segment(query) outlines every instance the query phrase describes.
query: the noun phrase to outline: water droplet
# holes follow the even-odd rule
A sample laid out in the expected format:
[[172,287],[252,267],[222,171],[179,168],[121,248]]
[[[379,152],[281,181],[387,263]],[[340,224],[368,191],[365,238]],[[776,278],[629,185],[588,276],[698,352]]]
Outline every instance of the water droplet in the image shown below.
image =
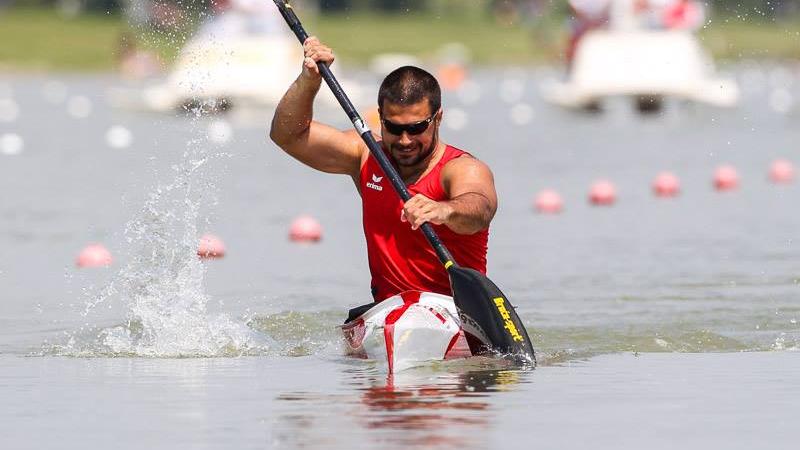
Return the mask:
[[469,120],[467,113],[463,110],[459,108],[449,108],[444,116],[444,123],[448,128],[456,131],[461,130],[466,126]]
[[119,125],[114,125],[105,134],[106,141],[110,147],[118,149],[126,148],[131,145],[133,137],[131,132],[126,128]]
[[786,88],[777,88],[770,93],[769,100],[769,105],[774,111],[782,114],[786,114],[790,112],[793,106],[794,101],[791,93]]
[[474,81],[470,80],[466,80],[461,87],[457,92],[459,98],[463,104],[473,104],[477,102],[480,98],[482,94],[480,85]]
[[21,153],[24,147],[24,140],[18,135],[14,133],[7,133],[0,136],[0,150],[3,154],[11,156],[16,155]]
[[42,92],[44,99],[50,103],[54,104],[58,104],[62,103],[66,100],[67,94],[67,89],[65,84],[57,81],[48,81],[43,85]]
[[503,100],[508,103],[512,103],[517,102],[521,99],[524,92],[524,81],[517,79],[507,79],[502,82],[500,88],[500,95]]
[[69,99],[67,103],[67,111],[70,116],[77,119],[81,119],[86,118],[91,114],[92,108],[92,103],[87,97],[83,96],[74,96]]
[[520,126],[528,124],[532,120],[533,116],[533,110],[531,106],[523,103],[520,103],[513,106],[510,111],[510,118],[512,122],[516,125]]
[[214,121],[209,125],[207,133],[208,139],[215,144],[226,144],[232,138],[233,130],[229,122],[223,119],[219,119]]
[[19,116],[19,107],[17,103],[13,99],[9,98],[0,98],[0,122],[11,123],[16,121]]

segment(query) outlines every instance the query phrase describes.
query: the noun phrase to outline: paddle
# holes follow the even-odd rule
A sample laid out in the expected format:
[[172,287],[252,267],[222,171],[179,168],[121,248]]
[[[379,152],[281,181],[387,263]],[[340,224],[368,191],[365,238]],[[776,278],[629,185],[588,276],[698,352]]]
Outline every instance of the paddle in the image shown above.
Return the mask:
[[[492,351],[513,357],[523,362],[535,364],[535,354],[526,330],[511,304],[497,286],[485,276],[476,270],[459,266],[445,247],[429,223],[424,223],[420,228],[449,275],[455,304],[461,313],[464,326],[484,335],[492,347],[490,349],[475,341],[469,341],[471,351],[475,354]],[[326,64],[317,62],[320,73],[371,152],[390,181],[395,190],[404,202],[409,200],[411,196],[403,181],[361,117]],[[308,35],[287,0],[273,0],[284,19],[302,44],[307,39]]]

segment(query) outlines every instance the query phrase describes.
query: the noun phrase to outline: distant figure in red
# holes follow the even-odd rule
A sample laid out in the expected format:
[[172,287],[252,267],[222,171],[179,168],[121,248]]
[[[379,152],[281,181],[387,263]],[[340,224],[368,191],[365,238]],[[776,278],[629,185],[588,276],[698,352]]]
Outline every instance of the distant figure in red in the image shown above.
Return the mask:
[[140,79],[155,76],[161,73],[164,65],[156,53],[138,48],[136,36],[128,32],[123,32],[120,36],[117,44],[116,55],[118,68],[123,77],[134,79]]
[[701,27],[705,20],[704,8],[696,2],[691,0],[675,0],[664,8],[662,15],[663,26],[668,29],[678,29],[695,30]]
[[571,66],[577,46],[581,38],[589,31],[597,28],[606,27],[608,23],[611,0],[569,0],[569,4],[573,12],[574,16],[571,25],[571,31],[566,52],[566,56],[568,68]]

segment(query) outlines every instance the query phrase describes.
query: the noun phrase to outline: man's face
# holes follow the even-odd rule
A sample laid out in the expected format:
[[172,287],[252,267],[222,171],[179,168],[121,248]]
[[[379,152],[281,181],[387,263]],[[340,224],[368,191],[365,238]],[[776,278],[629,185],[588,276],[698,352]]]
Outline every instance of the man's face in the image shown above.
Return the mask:
[[384,145],[389,150],[392,157],[398,166],[409,167],[416,166],[430,156],[438,142],[438,129],[441,119],[441,110],[437,112],[428,125],[424,132],[415,135],[405,131],[399,134],[393,134],[383,120],[399,125],[413,124],[430,119],[433,113],[430,109],[426,98],[419,102],[412,105],[398,105],[385,101],[380,111],[382,122],[381,133]]

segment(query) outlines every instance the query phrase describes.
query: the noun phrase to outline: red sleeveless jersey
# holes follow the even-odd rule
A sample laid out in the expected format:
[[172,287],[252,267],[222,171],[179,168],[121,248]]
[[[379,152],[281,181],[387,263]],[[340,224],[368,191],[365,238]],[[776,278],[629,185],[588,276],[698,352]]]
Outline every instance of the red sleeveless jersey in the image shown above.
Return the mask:
[[[369,264],[372,278],[371,287],[374,300],[378,302],[404,291],[417,290],[452,295],[448,275],[433,249],[425,238],[421,230],[412,230],[410,223],[400,221],[403,202],[393,188],[374,156],[370,155],[361,169],[359,185],[362,199],[363,226],[366,239]],[[457,234],[444,225],[433,225],[434,229],[457,263],[485,274],[489,228],[471,235]],[[432,170],[414,183],[406,185],[412,196],[419,193],[435,201],[449,200],[441,184],[441,171],[447,162],[467,153],[447,145],[443,155]]]

